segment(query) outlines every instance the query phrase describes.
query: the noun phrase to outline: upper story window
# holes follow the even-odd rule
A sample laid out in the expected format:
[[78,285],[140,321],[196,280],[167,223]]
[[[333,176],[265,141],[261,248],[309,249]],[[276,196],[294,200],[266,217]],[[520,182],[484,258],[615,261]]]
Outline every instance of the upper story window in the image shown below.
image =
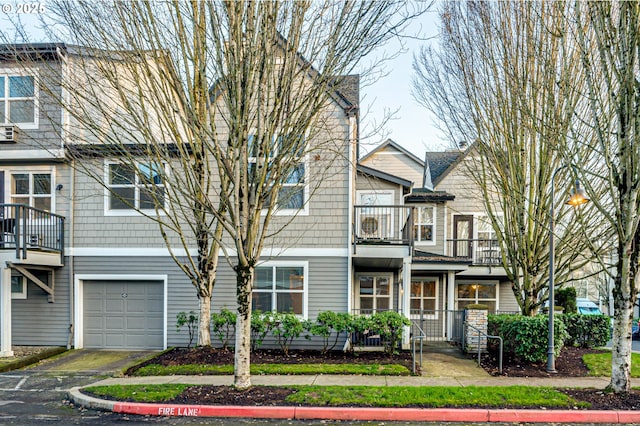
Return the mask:
[[47,211],[52,211],[52,186],[53,188],[52,175],[50,172],[25,172],[21,173],[11,173],[11,202],[15,204],[21,204]]
[[28,75],[22,75],[0,74],[0,124],[16,124],[23,128],[33,128],[37,127],[37,101],[36,103],[37,91],[36,80],[34,76]]
[[306,301],[307,281],[305,271],[305,265],[292,263],[293,264],[280,264],[269,266],[260,266],[255,268],[255,276],[252,293],[252,310],[256,311],[267,312],[292,313],[301,316],[306,317]]
[[134,165],[121,163],[108,163],[107,168],[107,180],[106,185],[108,190],[106,211],[117,214],[124,214],[137,210],[155,211],[156,205],[163,206],[165,201],[165,189],[162,177],[165,171],[162,166],[150,163],[138,163]]
[[418,207],[415,211],[416,213],[414,221],[414,241],[419,242],[424,242],[435,243],[435,216],[436,214],[435,207],[430,206],[428,207]]
[[276,138],[269,148],[268,155],[259,155],[254,135],[249,135],[249,173],[253,173],[259,170],[258,165],[266,157],[271,161],[277,160],[283,156],[279,155],[286,152],[293,152],[291,158],[283,158],[283,163],[288,163],[285,171],[286,175],[283,180],[281,187],[275,196],[275,200],[269,199],[266,200],[266,208],[273,202],[276,202],[276,214],[295,214],[305,210],[306,202],[308,197],[306,184],[307,176],[307,168],[306,159],[304,153],[304,137],[296,137],[288,135],[281,135]]

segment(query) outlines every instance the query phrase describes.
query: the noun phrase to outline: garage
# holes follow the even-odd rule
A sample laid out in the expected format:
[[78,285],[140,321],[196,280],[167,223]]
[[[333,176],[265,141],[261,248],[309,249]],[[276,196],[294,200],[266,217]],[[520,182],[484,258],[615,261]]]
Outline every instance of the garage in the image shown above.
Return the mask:
[[164,332],[164,283],[160,281],[106,280],[86,280],[83,284],[82,294],[83,310],[83,347],[88,348],[115,349],[162,349]]

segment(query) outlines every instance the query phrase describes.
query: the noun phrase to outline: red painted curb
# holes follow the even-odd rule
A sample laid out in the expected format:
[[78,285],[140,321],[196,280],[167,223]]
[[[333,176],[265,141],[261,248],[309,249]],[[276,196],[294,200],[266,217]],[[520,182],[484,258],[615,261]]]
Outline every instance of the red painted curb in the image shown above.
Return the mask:
[[336,407],[296,407],[295,419],[319,419],[342,420],[364,420],[387,421],[449,421],[486,422],[489,420],[488,411],[485,409],[471,409],[467,410],[453,409],[422,409],[400,408],[358,408]]
[[113,409],[115,413],[148,415],[163,416],[186,417],[243,417],[293,419],[295,415],[295,407],[279,406],[272,407],[258,406],[214,406],[192,405],[162,404],[138,403],[115,403]]
[[562,423],[618,423],[618,411],[599,411],[595,410],[591,411],[567,410],[517,410],[501,409],[499,410],[489,410],[489,420],[492,422],[498,422],[553,423],[557,422]]
[[113,407],[113,413],[182,417],[228,417],[294,419],[306,420],[317,419],[351,421],[359,420],[380,421],[420,421],[443,422],[494,422],[517,423],[603,423],[616,424],[640,423],[640,412],[630,411],[536,410],[497,409],[493,410],[479,409],[456,409],[382,408],[324,407],[264,406],[215,406],[116,402]]

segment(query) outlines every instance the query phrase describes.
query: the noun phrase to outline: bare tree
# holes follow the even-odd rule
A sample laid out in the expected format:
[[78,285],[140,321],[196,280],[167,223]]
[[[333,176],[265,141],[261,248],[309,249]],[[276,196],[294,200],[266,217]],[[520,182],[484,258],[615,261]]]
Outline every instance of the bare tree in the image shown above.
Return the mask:
[[[550,199],[552,181],[559,188],[568,188],[575,178],[570,162],[564,161],[559,148],[571,139],[571,122],[580,105],[583,76],[575,43],[566,33],[565,11],[568,6],[563,2],[453,2],[445,2],[441,10],[441,36],[438,48],[425,48],[414,59],[414,97],[440,118],[440,126],[454,143],[461,140],[473,142],[466,166],[469,178],[476,183],[500,246],[503,265],[522,314],[534,315],[548,294],[550,206],[562,206],[568,195],[565,190],[555,190],[556,199]],[[570,272],[585,264],[588,244],[573,219],[573,211],[565,206],[556,210],[556,281],[560,286],[570,280]]]
[[[46,7],[58,19],[74,44],[86,47],[63,58],[73,72],[72,84],[59,93],[52,89],[75,123],[69,129],[76,143],[66,149],[77,167],[100,183],[103,171],[85,167],[92,156],[113,158],[130,167],[114,171],[115,178],[125,178],[131,169],[157,214],[139,209],[158,224],[167,246],[179,242],[188,261],[171,252],[197,288],[201,303],[199,344],[207,344],[203,328],[208,332],[209,306],[220,249],[236,271],[237,304],[235,385],[242,388],[251,386],[249,368],[250,326],[254,272],[265,244],[271,244],[306,206],[312,193],[330,182],[332,174],[343,173],[354,158],[358,113],[357,100],[348,99],[346,86],[357,84],[352,72],[369,73],[362,60],[391,38],[398,37],[407,24],[427,7],[423,4],[413,5],[400,1],[368,2],[298,1],[175,1],[161,2],[134,1],[101,3],[54,1]],[[113,197],[136,208],[136,201],[112,190]],[[350,117],[347,123],[336,119],[336,105]],[[188,251],[194,238],[198,245],[197,255]],[[304,159],[314,155],[313,174]]]
[[587,126],[583,126],[581,143],[574,146],[571,154],[586,166],[582,170],[585,182],[593,182],[588,189],[594,195],[599,187],[605,189],[593,197],[593,204],[598,208],[603,221],[601,225],[612,230],[614,248],[611,253],[616,267],[604,271],[611,272],[613,284],[614,325],[613,332],[611,389],[616,392],[628,392],[631,386],[631,327],[633,316],[633,307],[639,290],[640,232],[640,119],[640,3],[621,1],[617,2],[576,2],[571,21],[576,23],[575,30],[579,42],[586,84],[585,94],[589,103],[588,113],[583,118]]

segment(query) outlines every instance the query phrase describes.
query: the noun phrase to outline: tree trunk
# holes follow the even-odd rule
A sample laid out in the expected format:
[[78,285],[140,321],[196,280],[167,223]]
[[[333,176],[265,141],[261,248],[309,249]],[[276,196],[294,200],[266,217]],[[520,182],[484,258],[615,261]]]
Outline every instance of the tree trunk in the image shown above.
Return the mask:
[[210,331],[211,313],[211,297],[205,297],[199,297],[199,306],[200,310],[199,314],[198,333],[198,346],[211,346],[211,335]]
[[253,278],[254,267],[250,266],[236,266],[237,290],[237,301],[238,307],[235,338],[234,377],[234,384],[236,388],[245,389],[251,387],[250,362],[251,338],[251,289]]

